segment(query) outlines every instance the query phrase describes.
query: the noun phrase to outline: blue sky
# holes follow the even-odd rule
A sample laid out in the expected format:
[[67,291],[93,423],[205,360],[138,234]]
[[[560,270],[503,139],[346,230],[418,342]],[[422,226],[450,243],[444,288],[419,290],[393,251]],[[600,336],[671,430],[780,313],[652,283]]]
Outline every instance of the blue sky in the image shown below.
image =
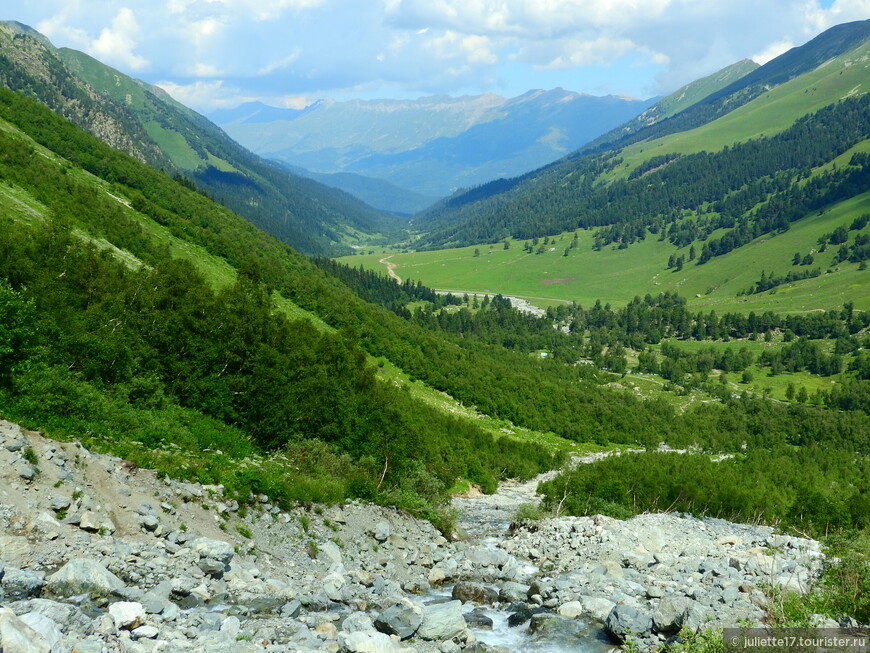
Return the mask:
[[130,75],[160,85],[184,103],[203,111],[257,99],[278,106],[300,107],[318,98],[409,98],[442,93],[457,95],[491,92],[513,97],[533,88],[562,88],[596,95],[617,94],[643,98],[668,93],[682,85],[746,57],[763,62],[839,23],[870,18],[870,0],[5,0],[3,18],[27,23],[48,36],[56,45],[82,50]]

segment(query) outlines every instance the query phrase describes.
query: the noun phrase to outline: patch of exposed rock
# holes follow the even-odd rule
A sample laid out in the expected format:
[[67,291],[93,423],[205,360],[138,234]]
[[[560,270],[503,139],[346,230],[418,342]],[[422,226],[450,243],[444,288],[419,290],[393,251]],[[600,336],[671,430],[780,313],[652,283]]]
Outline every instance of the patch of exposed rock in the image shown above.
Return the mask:
[[[665,639],[681,628],[724,625],[761,618],[761,581],[802,590],[820,563],[818,542],[775,535],[771,529],[670,515],[646,515],[624,522],[601,517],[551,519],[523,526],[502,537],[449,542],[429,524],[393,509],[353,502],[338,506],[282,510],[265,496],[251,496],[244,510],[219,487],[164,480],[119,459],[90,452],[77,443],[58,443],[0,420],[0,650],[150,653],[158,651],[246,652],[251,651],[407,652],[502,651],[486,644],[494,622],[530,638],[557,637],[568,642],[625,638],[627,632],[643,646]],[[534,485],[512,484],[495,496],[470,499],[462,520],[467,531],[492,534],[499,523],[505,528],[517,506],[534,495]]]

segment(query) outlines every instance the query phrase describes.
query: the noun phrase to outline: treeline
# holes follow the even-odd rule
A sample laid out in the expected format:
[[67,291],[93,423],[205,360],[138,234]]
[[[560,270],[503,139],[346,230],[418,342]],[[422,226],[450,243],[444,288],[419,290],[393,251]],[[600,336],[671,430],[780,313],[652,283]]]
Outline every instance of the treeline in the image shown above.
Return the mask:
[[818,536],[836,529],[864,528],[870,524],[870,458],[850,451],[811,445],[798,448],[782,446],[739,453],[732,458],[714,461],[709,456],[654,452],[614,456],[591,465],[582,465],[540,486],[546,506],[577,515],[604,513],[623,518],[645,511],[677,511],[720,517],[739,522],[762,522],[791,526]]
[[665,338],[676,338],[702,340],[726,340],[753,337],[782,330],[787,341],[797,336],[812,339],[837,338],[857,333],[870,325],[870,316],[865,312],[855,311],[852,303],[845,304],[843,309],[805,314],[779,315],[769,311],[759,314],[751,311],[747,314],[737,313],[693,312],[688,309],[685,298],[669,291],[654,297],[648,294],[642,299],[637,297],[624,307],[615,309],[598,301],[589,310],[576,306],[560,306],[548,311],[555,319],[564,319],[570,322],[572,331],[599,331],[606,343],[621,343],[636,349],[643,349],[645,344],[656,344]]
[[746,294],[757,294],[774,288],[792,282],[821,276],[821,271],[818,267],[813,269],[800,271],[791,271],[784,275],[774,276],[773,272],[768,276],[766,272],[762,271],[760,278],[747,290],[738,292],[737,297]]
[[462,303],[462,299],[450,293],[440,294],[425,286],[421,282],[408,279],[398,283],[374,271],[364,269],[361,265],[355,268],[324,257],[315,257],[311,260],[318,266],[339,279],[360,297],[366,301],[384,306],[394,312],[401,312],[410,302],[425,301],[436,309],[449,305],[458,305]]

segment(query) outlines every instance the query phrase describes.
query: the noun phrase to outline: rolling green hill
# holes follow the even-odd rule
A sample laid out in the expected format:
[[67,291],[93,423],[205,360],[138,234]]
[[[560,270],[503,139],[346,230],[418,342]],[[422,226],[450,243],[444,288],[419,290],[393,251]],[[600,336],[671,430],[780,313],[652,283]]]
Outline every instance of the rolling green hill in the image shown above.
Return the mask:
[[208,120],[171,99],[164,91],[129,77],[80,52],[68,49],[55,49],[43,36],[17,23],[0,24],[0,83],[9,88],[27,93],[112,145],[148,163],[185,176],[201,189],[282,240],[308,253],[346,252],[358,236],[385,233],[397,228],[402,223],[395,216],[378,211],[348,194],[294,174],[247,151]]

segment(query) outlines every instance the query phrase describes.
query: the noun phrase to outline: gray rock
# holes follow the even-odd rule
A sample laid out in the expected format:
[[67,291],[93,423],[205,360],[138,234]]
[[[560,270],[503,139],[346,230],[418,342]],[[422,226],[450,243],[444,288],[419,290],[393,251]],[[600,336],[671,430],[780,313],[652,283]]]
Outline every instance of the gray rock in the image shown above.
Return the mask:
[[108,609],[109,614],[112,618],[116,629],[127,629],[131,630],[137,628],[144,623],[146,615],[144,607],[141,603],[121,601],[110,605]]
[[380,542],[384,542],[389,538],[391,533],[391,529],[390,525],[387,521],[383,520],[378,522],[374,528],[373,534],[375,539]]
[[206,557],[199,560],[198,567],[205,573],[216,578],[220,578],[224,573],[226,565],[222,562],[211,558]]
[[133,629],[131,632],[131,636],[135,639],[154,639],[158,636],[159,632],[158,628],[152,625],[144,625]]
[[18,473],[19,477],[27,481],[32,481],[36,477],[37,473],[36,469],[30,465],[25,465],[20,467]]
[[140,523],[146,531],[153,532],[157,529],[159,525],[159,521],[156,515],[152,514],[147,514],[141,517]]
[[65,510],[69,508],[71,504],[71,500],[69,497],[61,496],[52,498],[50,505],[51,509],[56,512],[61,510]]
[[685,614],[688,609],[693,602],[691,599],[684,597],[668,597],[660,600],[653,615],[653,626],[656,631],[667,635],[678,632],[682,627]]
[[363,631],[373,631],[375,628],[371,620],[365,613],[355,612],[345,618],[341,625],[341,630],[348,633]]
[[20,619],[43,637],[49,645],[51,653],[64,653],[63,640],[63,635],[59,624],[44,615],[37,612],[31,612],[21,616]]
[[502,586],[499,592],[498,600],[504,603],[511,603],[519,601],[523,601],[527,598],[529,587],[530,586],[511,581],[507,581]]
[[328,598],[333,601],[343,601],[343,593],[342,591],[346,583],[346,579],[341,574],[335,573],[330,573],[323,579],[322,588]]
[[440,604],[428,605],[423,608],[421,624],[417,632],[417,636],[423,639],[441,641],[456,638],[467,638],[467,627],[461,610],[462,602],[455,600]]
[[19,618],[9,608],[0,608],[0,649],[5,653],[51,653],[51,647],[46,638],[29,626]]
[[329,565],[342,563],[342,554],[340,548],[333,542],[327,541],[319,544],[318,547],[318,558],[322,559]]
[[45,588],[57,596],[71,596],[81,594],[96,594],[102,596],[107,596],[114,592],[119,591],[125,587],[124,582],[106,569],[103,565],[93,560],[84,558],[72,559],[62,568],[48,578]]
[[583,596],[582,602],[585,612],[600,622],[604,622],[615,605],[615,602],[605,598],[599,597]]
[[222,541],[203,537],[194,539],[189,546],[202,558],[210,558],[221,562],[226,565],[230,563],[234,555],[234,549],[229,543]]
[[494,603],[498,600],[499,594],[495,589],[471,583],[458,583],[453,587],[452,594],[452,598],[464,602],[470,602],[482,604],[490,604]]
[[578,617],[585,612],[583,605],[580,601],[570,601],[560,605],[557,611],[559,615],[571,619]]
[[8,597],[16,600],[34,597],[38,595],[44,583],[44,573],[18,569],[11,567],[6,567],[0,584]]
[[298,600],[294,599],[281,606],[280,613],[283,617],[290,618],[296,618],[300,614],[302,606]]
[[91,510],[87,510],[82,513],[78,524],[81,529],[91,532],[97,532],[104,531],[109,533],[113,533],[115,529],[113,522],[107,516],[99,514]]
[[413,636],[421,624],[421,616],[417,614],[409,608],[398,605],[394,605],[383,612],[375,619],[374,625],[377,630],[388,635],[396,635],[402,640],[406,640]]
[[611,611],[605,622],[605,631],[618,643],[625,643],[629,637],[641,638],[650,634],[653,624],[652,618],[633,607],[625,604],[617,604]]
[[488,616],[481,610],[477,609],[464,614],[464,616],[466,623],[469,627],[481,629],[492,629],[494,624],[493,619]]
[[338,642],[343,651],[347,651],[351,653],[398,653],[399,648],[388,635],[379,632],[371,631],[367,632],[363,631],[359,631],[350,633],[342,632],[338,634]]

